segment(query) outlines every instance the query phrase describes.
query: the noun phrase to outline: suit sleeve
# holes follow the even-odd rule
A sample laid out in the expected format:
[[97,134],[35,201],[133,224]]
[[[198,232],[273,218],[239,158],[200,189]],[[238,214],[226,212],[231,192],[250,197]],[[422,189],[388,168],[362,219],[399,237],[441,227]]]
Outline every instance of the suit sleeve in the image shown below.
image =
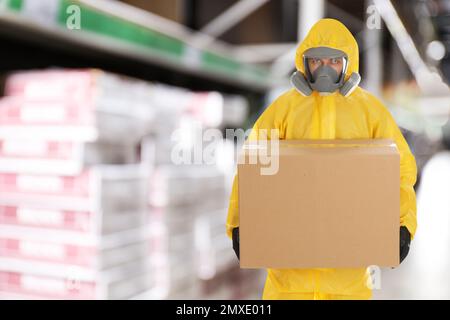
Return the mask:
[[416,196],[414,188],[415,182],[416,184],[417,172],[416,161],[406,141],[391,114],[382,104],[381,107],[381,115],[374,127],[374,138],[389,138],[395,141],[400,154],[400,225],[406,227],[411,234],[412,239],[415,234],[417,226],[416,210]]
[[[282,130],[282,121],[277,120],[277,106],[281,106],[282,102],[282,96],[274,101],[261,115],[257,120],[252,128],[247,140],[250,141],[256,141],[264,136],[271,140],[272,130],[275,129],[280,139],[284,138]],[[239,226],[239,201],[238,178],[238,173],[234,177],[229,203],[226,224],[226,234],[231,240],[232,236],[232,229]]]

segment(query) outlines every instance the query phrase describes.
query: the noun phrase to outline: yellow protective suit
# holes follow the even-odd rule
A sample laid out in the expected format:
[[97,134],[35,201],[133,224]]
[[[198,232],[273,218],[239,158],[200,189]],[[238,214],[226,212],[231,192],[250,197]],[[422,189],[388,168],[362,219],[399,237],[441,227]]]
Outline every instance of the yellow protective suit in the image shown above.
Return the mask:
[[[401,206],[399,214],[400,224],[407,227],[413,238],[416,230],[416,201],[414,187],[416,179],[416,163],[405,140],[390,113],[380,101],[362,88],[358,87],[346,98],[337,92],[322,97],[315,91],[309,96],[305,97],[293,88],[280,96],[267,108],[255,123],[249,139],[258,139],[258,129],[266,129],[270,136],[270,129],[278,129],[280,139],[350,139],[391,138],[395,140],[400,153],[400,196]],[[366,284],[369,279],[365,269],[269,269],[262,299],[370,299],[372,293]],[[346,80],[352,72],[358,72],[358,46],[353,36],[343,24],[334,19],[322,19],[315,24],[297,49],[295,63],[298,70],[304,73],[303,52],[312,47],[325,46],[344,51],[348,55],[349,63],[346,73]],[[236,176],[234,180],[229,206],[226,227],[227,235],[231,238],[232,228],[239,226],[238,185]]]

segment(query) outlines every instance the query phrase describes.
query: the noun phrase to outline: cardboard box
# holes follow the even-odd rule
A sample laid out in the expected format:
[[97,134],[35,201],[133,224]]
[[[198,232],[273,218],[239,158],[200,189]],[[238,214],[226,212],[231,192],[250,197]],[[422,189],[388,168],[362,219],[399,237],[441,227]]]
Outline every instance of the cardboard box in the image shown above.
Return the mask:
[[245,268],[341,268],[366,267],[370,265],[387,266],[397,266],[399,262],[400,170],[398,149],[391,140],[287,140],[279,142],[278,173],[271,175],[262,175],[260,169],[265,167],[259,158],[256,164],[249,164],[249,156],[252,150],[267,150],[270,157],[276,153],[270,149],[275,145],[261,143],[254,145],[247,143],[243,149],[238,167],[239,184],[240,232],[240,267]]

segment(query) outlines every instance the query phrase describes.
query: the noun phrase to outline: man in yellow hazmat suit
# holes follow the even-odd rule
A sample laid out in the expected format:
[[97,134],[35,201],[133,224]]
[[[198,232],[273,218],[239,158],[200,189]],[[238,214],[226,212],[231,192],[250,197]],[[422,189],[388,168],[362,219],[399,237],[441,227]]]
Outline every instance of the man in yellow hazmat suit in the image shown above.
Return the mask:
[[[395,140],[400,153],[400,197],[401,205],[399,215],[401,228],[400,233],[400,262],[404,259],[409,250],[409,244],[416,231],[416,201],[414,187],[417,172],[415,160],[405,140],[391,115],[384,105],[371,94],[358,86],[360,78],[358,74],[358,46],[353,36],[343,24],[333,19],[322,19],[317,22],[297,49],[295,63],[297,71],[290,79],[294,87],[281,95],[267,108],[255,123],[249,139],[258,139],[258,130],[265,129],[270,140],[271,129],[277,129],[280,139],[357,139],[390,138]],[[338,269],[317,268],[313,269],[269,269],[263,293],[262,299],[370,299],[373,291],[367,286],[368,275],[365,268],[355,269]],[[237,175],[234,180],[229,206],[226,227],[227,235],[234,240],[233,246],[239,258],[238,238],[239,234],[238,180]]]

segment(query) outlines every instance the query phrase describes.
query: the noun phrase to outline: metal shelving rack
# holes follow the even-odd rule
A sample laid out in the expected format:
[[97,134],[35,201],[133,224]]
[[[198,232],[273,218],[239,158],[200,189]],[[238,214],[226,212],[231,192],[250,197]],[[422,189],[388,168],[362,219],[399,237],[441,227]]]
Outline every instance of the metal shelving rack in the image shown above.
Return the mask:
[[[21,59],[28,57],[28,61],[2,62],[1,69],[44,67],[46,66],[81,67],[89,65],[147,80],[156,80],[194,89],[215,90],[237,93],[263,93],[280,80],[270,76],[269,70],[261,66],[241,62],[233,56],[233,50],[226,44],[216,41],[202,48],[197,40],[208,36],[196,33],[176,23],[150,13],[119,2],[100,0],[44,0],[40,1],[20,0],[0,0],[0,35],[4,54]],[[67,20],[74,11],[78,7],[80,20],[80,29],[70,29],[67,25]],[[30,63],[32,53],[34,64]]]

